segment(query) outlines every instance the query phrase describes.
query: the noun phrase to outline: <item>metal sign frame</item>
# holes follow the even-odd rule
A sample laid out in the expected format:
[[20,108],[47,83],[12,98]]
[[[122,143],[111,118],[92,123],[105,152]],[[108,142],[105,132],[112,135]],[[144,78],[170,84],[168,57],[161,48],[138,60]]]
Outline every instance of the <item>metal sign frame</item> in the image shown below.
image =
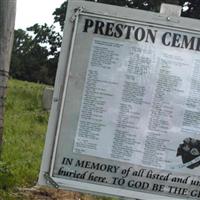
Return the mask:
[[112,195],[120,197],[135,198],[153,200],[158,200],[162,199],[164,200],[177,199],[171,197],[155,195],[153,194],[133,191],[116,188],[93,184],[78,182],[79,181],[66,180],[53,177],[53,167],[56,155],[56,151],[59,135],[61,122],[63,115],[63,109],[67,91],[68,81],[74,45],[79,16],[102,17],[105,19],[114,20],[119,20],[122,22],[132,22],[147,25],[145,24],[150,24],[164,28],[168,27],[172,30],[188,31],[186,32],[199,34],[200,30],[200,21],[190,19],[170,16],[166,16],[161,14],[133,9],[125,8],[82,1],[69,1],[65,25],[63,41],[59,60],[52,105],[49,121],[41,168],[38,182],[41,186],[47,184],[52,185],[57,188],[69,189],[93,193],[97,194]]

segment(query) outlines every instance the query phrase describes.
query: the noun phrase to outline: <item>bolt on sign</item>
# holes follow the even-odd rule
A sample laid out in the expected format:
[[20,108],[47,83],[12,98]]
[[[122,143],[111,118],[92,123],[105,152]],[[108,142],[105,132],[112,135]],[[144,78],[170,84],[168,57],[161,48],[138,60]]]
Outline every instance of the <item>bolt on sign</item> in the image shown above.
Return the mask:
[[170,17],[161,14],[83,1],[69,1],[65,26],[63,43],[59,62],[52,107],[49,122],[45,147],[39,180],[39,184],[44,185],[48,184],[58,188],[69,189],[116,196],[123,196],[127,198],[152,199],[200,199],[200,83],[200,21],[178,17]]

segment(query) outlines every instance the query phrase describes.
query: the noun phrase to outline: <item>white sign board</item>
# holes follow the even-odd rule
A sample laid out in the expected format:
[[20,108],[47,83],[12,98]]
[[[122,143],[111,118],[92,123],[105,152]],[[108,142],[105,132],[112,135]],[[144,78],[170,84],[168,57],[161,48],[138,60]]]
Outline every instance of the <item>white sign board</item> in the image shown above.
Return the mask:
[[109,195],[124,196],[128,198],[153,199],[200,199],[200,65],[200,37],[199,30],[194,30],[194,27],[200,27],[200,23],[195,20],[176,18],[167,18],[159,14],[81,1],[74,1],[69,3],[63,42],[59,64],[52,108],[49,123],[39,182],[39,184],[49,183],[62,188],[70,188]]

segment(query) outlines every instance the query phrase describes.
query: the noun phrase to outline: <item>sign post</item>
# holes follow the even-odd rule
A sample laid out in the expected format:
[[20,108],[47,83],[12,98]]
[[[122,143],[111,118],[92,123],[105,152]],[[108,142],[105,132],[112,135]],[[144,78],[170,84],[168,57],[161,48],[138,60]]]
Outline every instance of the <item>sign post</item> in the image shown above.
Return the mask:
[[69,189],[119,197],[154,200],[196,199],[200,199],[199,180],[200,170],[200,99],[199,92],[200,62],[199,58],[200,46],[199,21],[174,16],[170,17],[166,15],[100,4],[81,1],[69,1],[67,16],[54,93],[40,175],[39,184],[43,185],[48,184],[58,188]]

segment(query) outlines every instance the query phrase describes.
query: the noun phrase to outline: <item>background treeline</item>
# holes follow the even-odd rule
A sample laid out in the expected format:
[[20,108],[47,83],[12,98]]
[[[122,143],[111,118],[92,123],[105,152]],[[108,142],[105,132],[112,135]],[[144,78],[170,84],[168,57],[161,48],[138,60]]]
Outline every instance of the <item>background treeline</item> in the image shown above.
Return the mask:
[[[12,55],[11,65],[10,72],[11,77],[18,79],[49,84],[53,85],[57,68],[58,59],[62,40],[62,33],[64,25],[65,15],[67,7],[67,0],[58,8],[56,8],[53,14],[54,19],[54,23],[58,23],[60,26],[60,31],[56,31],[54,25],[49,26],[46,24],[43,25],[35,24],[25,30],[19,29],[15,30],[14,45]],[[161,3],[169,3],[183,6],[182,7],[182,16],[200,19],[200,0],[192,0],[188,1],[184,0],[87,0],[90,1],[115,5],[146,10],[152,11],[159,12]]]

